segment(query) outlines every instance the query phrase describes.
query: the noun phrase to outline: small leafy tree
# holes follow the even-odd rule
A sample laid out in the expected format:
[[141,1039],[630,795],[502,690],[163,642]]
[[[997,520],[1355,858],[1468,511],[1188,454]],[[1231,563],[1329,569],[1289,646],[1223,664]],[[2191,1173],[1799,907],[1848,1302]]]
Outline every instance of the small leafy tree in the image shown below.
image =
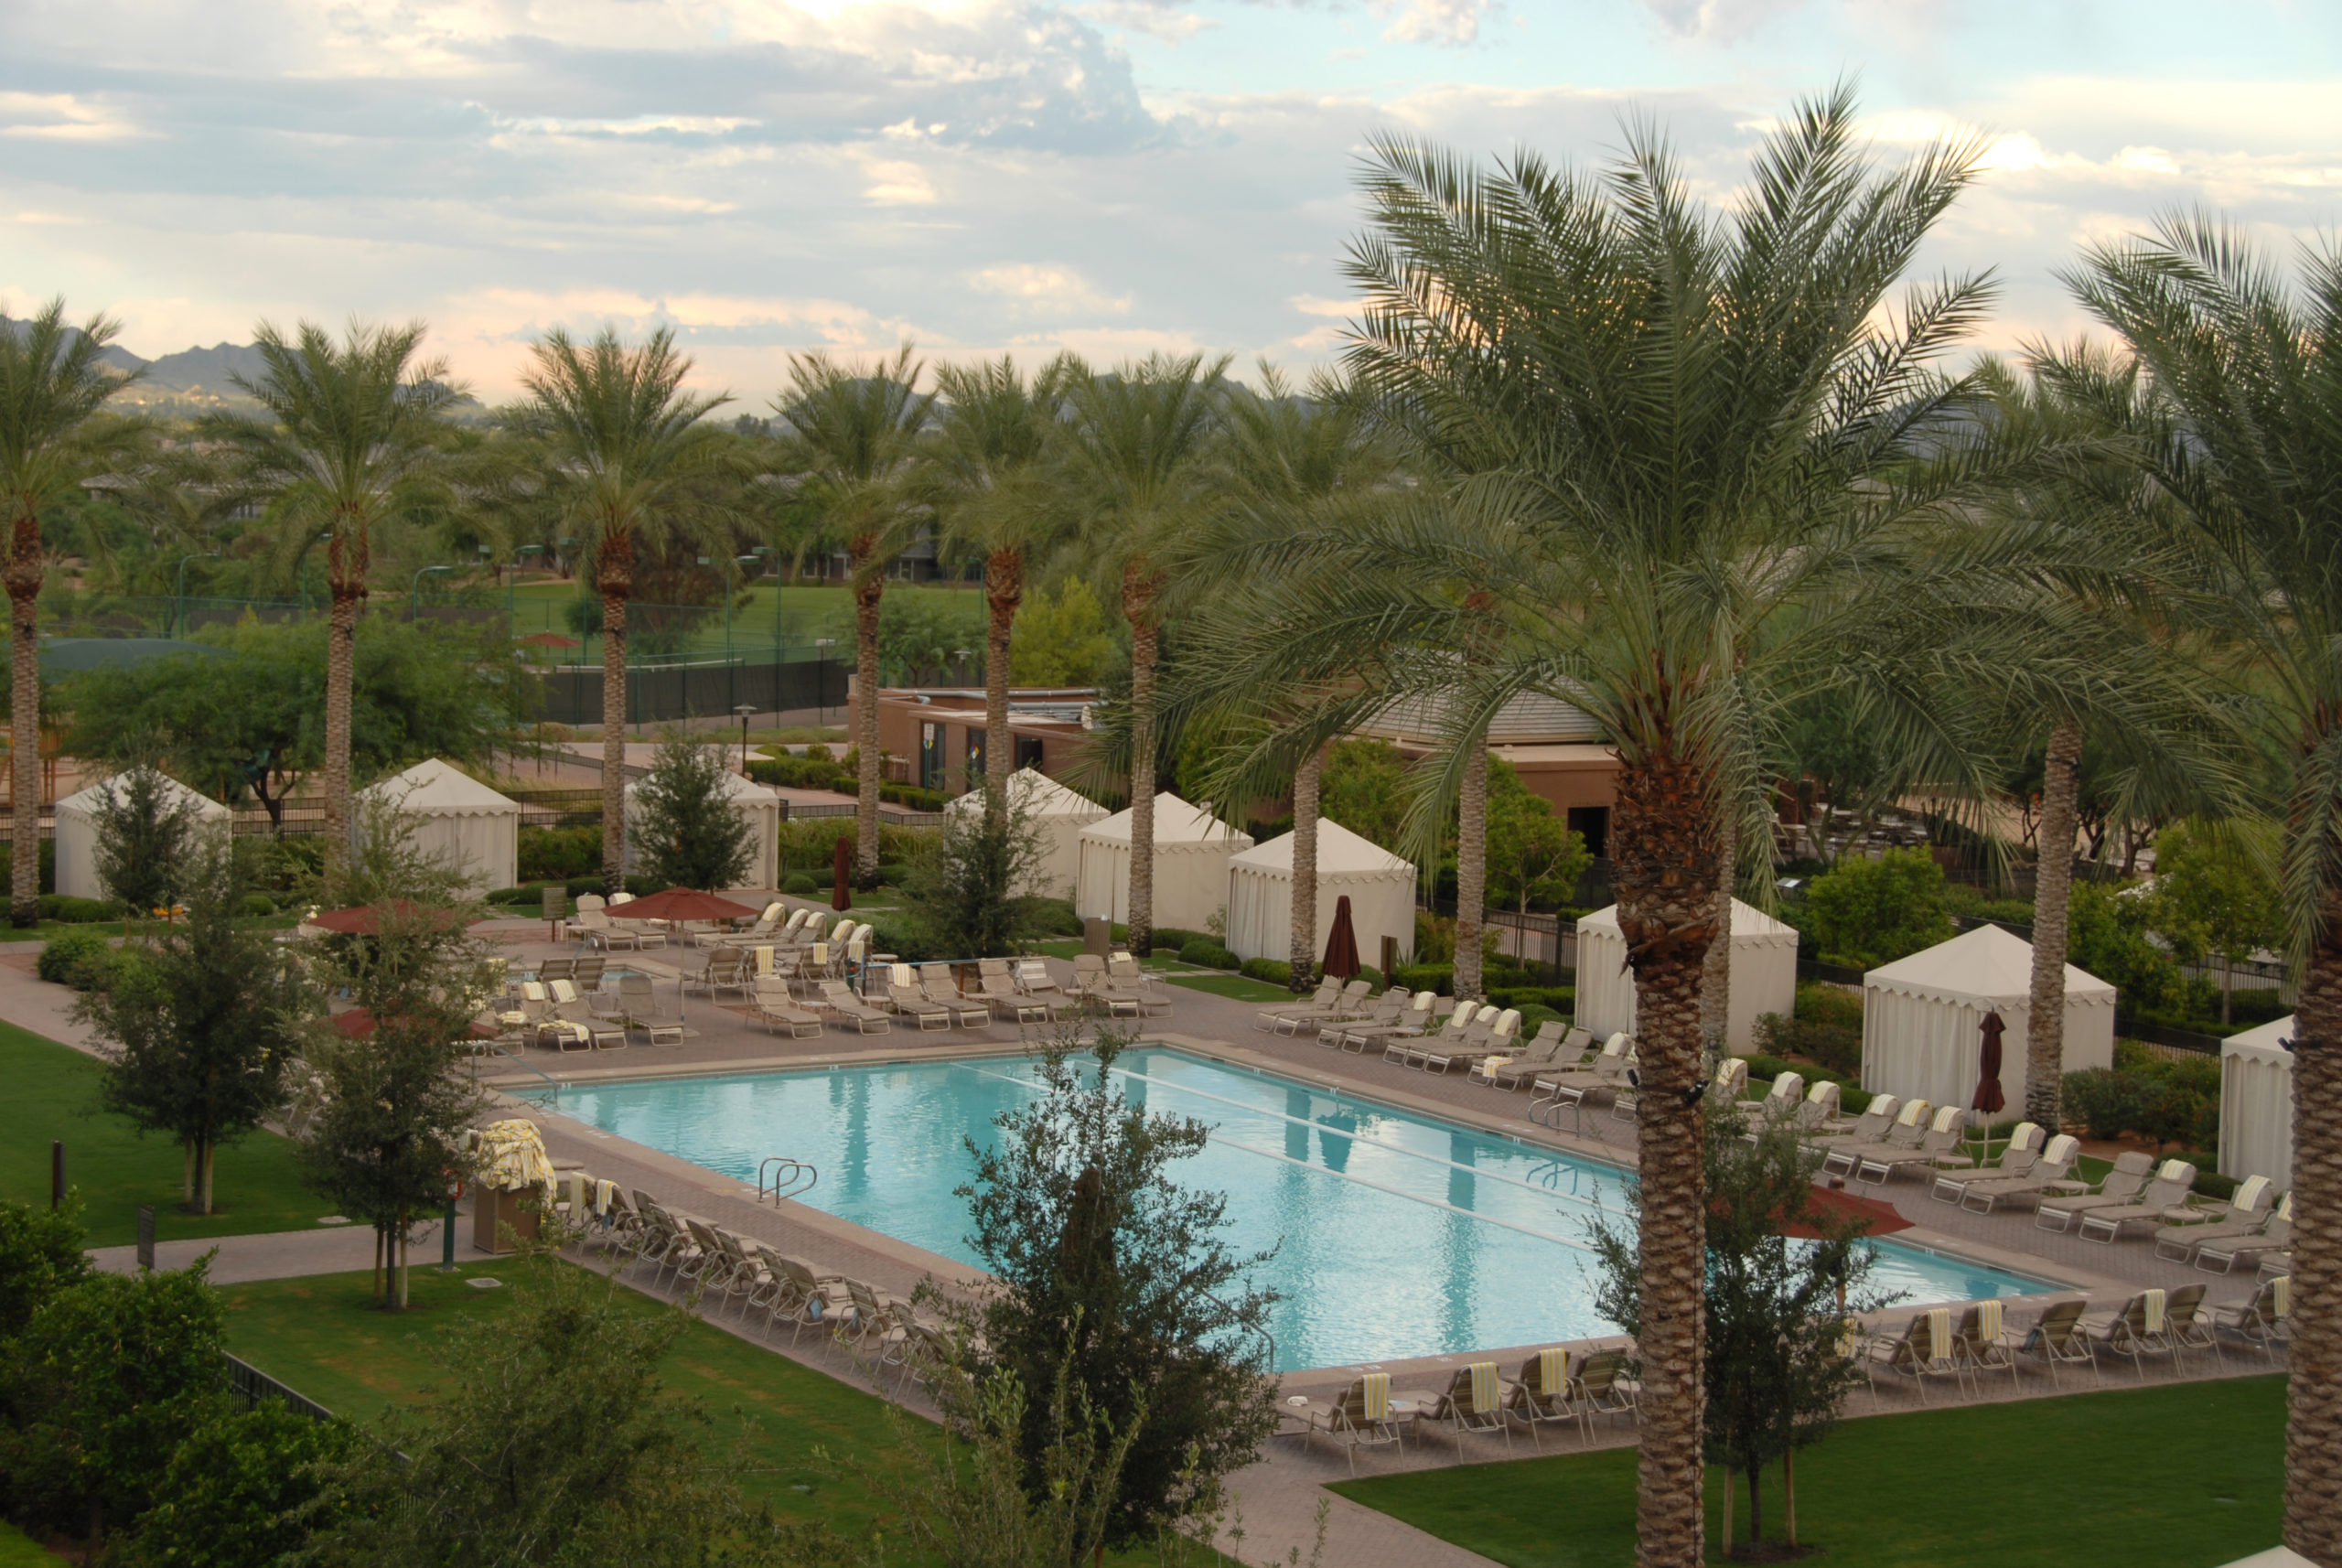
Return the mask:
[[149,758],[116,776],[95,796],[91,809],[95,827],[94,870],[105,895],[125,905],[132,915],[169,912],[186,887],[196,846],[198,822],[194,804]]
[[[1022,1389],[1050,1388],[1129,1441],[1104,1536],[1109,1548],[1149,1537],[1186,1516],[1217,1507],[1222,1478],[1252,1461],[1274,1425],[1273,1388],[1262,1359],[1272,1294],[1251,1288],[1246,1273],[1269,1255],[1236,1256],[1221,1243],[1227,1197],[1179,1187],[1168,1169],[1204,1148],[1207,1124],[1133,1106],[1115,1084],[1115,1064],[1135,1036],[1100,1028],[1089,1061],[1076,1057],[1087,1043],[1069,1031],[1047,1041],[1036,1066],[1041,1094],[997,1116],[998,1140],[989,1148],[969,1144],[976,1163],[974,1180],[957,1191],[972,1202],[972,1247],[1001,1286],[967,1326],[983,1335],[975,1376],[1012,1375]],[[1026,1405],[1020,1443],[1027,1496],[1045,1494],[1059,1404]]]
[[180,1443],[154,1488],[153,1502],[123,1555],[131,1568],[254,1568],[276,1563],[306,1542],[308,1532],[303,1516],[319,1489],[319,1468],[348,1455],[355,1435],[348,1425],[295,1413],[278,1400],[262,1400],[247,1410],[220,1412]]
[[1393,744],[1376,739],[1349,739],[1330,746],[1321,773],[1319,808],[1321,815],[1389,850],[1397,851],[1402,842],[1410,796],[1405,758]]
[[1514,769],[1497,758],[1491,762],[1487,829],[1487,872],[1490,893],[1511,900],[1524,915],[1531,900],[1563,902],[1574,897],[1578,882],[1594,862],[1582,836],[1569,830],[1564,820],[1554,816],[1550,802],[1528,790]]
[[95,1273],[57,1293],[39,1307],[9,1347],[6,1394],[11,1420],[0,1434],[0,1476],[5,1476],[18,1516],[34,1524],[87,1531],[94,1548],[110,1525],[126,1524],[145,1511],[181,1441],[220,1412],[225,1395],[224,1317],[220,1297],[206,1279],[209,1257],[183,1270],[132,1274]]
[[756,859],[751,826],[733,806],[726,793],[726,772],[721,746],[695,741],[682,734],[670,734],[657,749],[651,768],[635,789],[637,857],[640,871],[653,880],[673,886],[710,891],[740,886]]
[[2155,926],[2186,957],[2207,952],[2221,959],[2220,1023],[2229,1024],[2234,962],[2283,940],[2282,898],[2267,864],[2274,859],[2273,847],[2252,844],[2247,830],[2184,822],[2165,831],[2156,843]]
[[536,1248],[506,1273],[520,1300],[496,1317],[459,1316],[439,1330],[435,1357],[443,1376],[423,1404],[386,1412],[344,1458],[325,1466],[307,1560],[322,1568],[474,1568],[479,1564],[627,1564],[628,1568],[749,1568],[811,1560],[796,1537],[750,1510],[730,1482],[745,1462],[704,1446],[714,1421],[698,1404],[666,1392],[658,1365],[691,1317],[681,1306],[647,1312],[625,1288]]
[[0,1345],[21,1331],[38,1309],[59,1292],[84,1281],[91,1273],[78,1197],[71,1197],[58,1209],[0,1199]]
[[[1859,1240],[1868,1222],[1817,1210],[1811,1200],[1821,1156],[1800,1144],[1793,1128],[1767,1127],[1746,1142],[1746,1122],[1735,1107],[1712,1107],[1703,1154],[1710,1209],[1706,1236],[1705,1457],[1746,1477],[1752,1544],[1763,1538],[1759,1478],[1774,1461],[1788,1464],[1789,1541],[1795,1545],[1794,1452],[1826,1436],[1862,1369],[1843,1350],[1849,1315],[1887,1305],[1864,1286],[1875,1254]],[[1632,1219],[1618,1229],[1596,1219],[1590,1234],[1603,1270],[1595,1296],[1599,1309],[1630,1334],[1638,1334],[1642,1305],[1640,1269]],[[1731,1541],[1731,1498],[1727,1487],[1724,1527],[1727,1550]],[[1639,1187],[1629,1187],[1628,1212],[1639,1216]],[[1791,1238],[1792,1228],[1812,1239]]]
[[1010,798],[1004,811],[947,811],[941,830],[923,840],[908,870],[905,899],[926,950],[951,957],[994,957],[1008,955],[1049,929],[1047,900],[1031,890],[1044,886],[1048,847],[1042,832],[1021,803]]
[[1030,686],[1096,686],[1103,680],[1115,653],[1103,609],[1089,584],[1076,576],[1061,582],[1053,594],[1047,588],[1027,596],[1015,615],[1010,657],[1013,677],[1016,684]]
[[1924,848],[1885,850],[1878,859],[1847,856],[1810,885],[1806,902],[1824,960],[1865,968],[1888,962],[1950,938],[1955,932],[1946,911],[1943,873]]

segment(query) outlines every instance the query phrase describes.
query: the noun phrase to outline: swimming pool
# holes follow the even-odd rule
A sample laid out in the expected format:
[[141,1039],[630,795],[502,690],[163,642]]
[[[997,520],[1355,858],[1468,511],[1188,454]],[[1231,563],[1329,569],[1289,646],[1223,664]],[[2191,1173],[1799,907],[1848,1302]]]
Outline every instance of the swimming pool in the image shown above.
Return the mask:
[[[1621,1203],[1618,1169],[1291,1079],[1150,1046],[1126,1051],[1116,1068],[1123,1093],[1151,1109],[1193,1116],[1213,1126],[1208,1149],[1172,1171],[1181,1185],[1229,1193],[1230,1245],[1240,1252],[1278,1248],[1256,1283],[1281,1294],[1273,1319],[1278,1370],[1552,1342],[1615,1331],[1594,1308],[1595,1262],[1584,1241],[1586,1219]],[[816,1165],[821,1180],[800,1202],[971,1264],[965,1201],[953,1196],[972,1165],[963,1136],[989,1144],[995,1112],[1036,1092],[1027,1058],[1012,1056],[746,1075],[639,1080],[563,1089],[548,1109],[750,1184],[765,1156],[784,1155]],[[1891,1240],[1879,1241],[1875,1283],[1916,1303],[2046,1293],[2048,1283]]]

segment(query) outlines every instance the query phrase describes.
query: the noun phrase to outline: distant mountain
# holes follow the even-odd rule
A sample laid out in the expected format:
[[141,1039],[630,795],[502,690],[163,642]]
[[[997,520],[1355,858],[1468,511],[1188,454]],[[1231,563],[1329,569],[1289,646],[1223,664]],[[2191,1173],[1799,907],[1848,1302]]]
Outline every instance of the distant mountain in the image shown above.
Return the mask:
[[188,393],[201,392],[222,397],[242,396],[231,379],[235,373],[255,381],[265,373],[265,361],[252,346],[222,342],[209,348],[193,347],[147,362],[143,385],[155,391]]
[[[179,416],[228,405],[248,413],[258,404],[231,379],[237,374],[256,381],[265,373],[265,361],[253,346],[223,342],[207,349],[198,345],[149,361],[114,343],[99,351],[100,362],[124,374],[144,371],[142,378],[117,396],[117,403],[167,416]],[[467,392],[457,398],[447,414],[459,423],[480,423],[490,417],[489,411]],[[0,314],[0,330],[21,336],[27,324]]]

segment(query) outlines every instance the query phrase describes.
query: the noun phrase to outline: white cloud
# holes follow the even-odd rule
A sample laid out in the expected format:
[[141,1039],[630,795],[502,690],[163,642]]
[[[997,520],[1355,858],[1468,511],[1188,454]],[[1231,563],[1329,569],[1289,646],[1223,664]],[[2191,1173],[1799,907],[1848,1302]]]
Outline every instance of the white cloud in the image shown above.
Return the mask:
[[8,91],[0,92],[0,135],[62,141],[101,142],[120,140],[151,134],[116,111],[70,93],[42,93]]
[[1221,26],[1217,20],[1191,12],[1180,11],[1145,0],[1098,0],[1094,3],[1069,6],[1071,13],[1103,26],[1146,36],[1176,48],[1206,30]]
[[1456,46],[1467,45],[1477,41],[1481,22],[1501,10],[1499,0],[1368,0],[1376,16],[1388,19],[1381,38],[1391,42],[1423,42]]
[[938,201],[938,191],[921,166],[905,160],[868,159],[863,165],[866,183],[863,193],[866,200],[880,206],[927,205]]
[[1021,263],[994,265],[979,270],[971,276],[971,285],[979,291],[1006,296],[1020,312],[1029,314],[1067,314],[1077,313],[1127,315],[1132,307],[1131,295],[1108,296],[1073,269],[1060,265]]

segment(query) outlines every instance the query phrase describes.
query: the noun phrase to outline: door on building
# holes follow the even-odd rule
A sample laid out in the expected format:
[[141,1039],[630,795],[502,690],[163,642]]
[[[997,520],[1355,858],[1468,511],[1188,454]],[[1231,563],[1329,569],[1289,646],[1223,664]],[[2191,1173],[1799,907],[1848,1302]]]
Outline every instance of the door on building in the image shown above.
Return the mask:
[[1038,770],[1042,768],[1044,751],[1042,737],[1030,736],[1014,736],[1014,763],[1015,771],[1029,768]]
[[986,733],[983,728],[970,727],[965,732],[965,777],[967,789],[974,789],[982,787],[986,767]]

